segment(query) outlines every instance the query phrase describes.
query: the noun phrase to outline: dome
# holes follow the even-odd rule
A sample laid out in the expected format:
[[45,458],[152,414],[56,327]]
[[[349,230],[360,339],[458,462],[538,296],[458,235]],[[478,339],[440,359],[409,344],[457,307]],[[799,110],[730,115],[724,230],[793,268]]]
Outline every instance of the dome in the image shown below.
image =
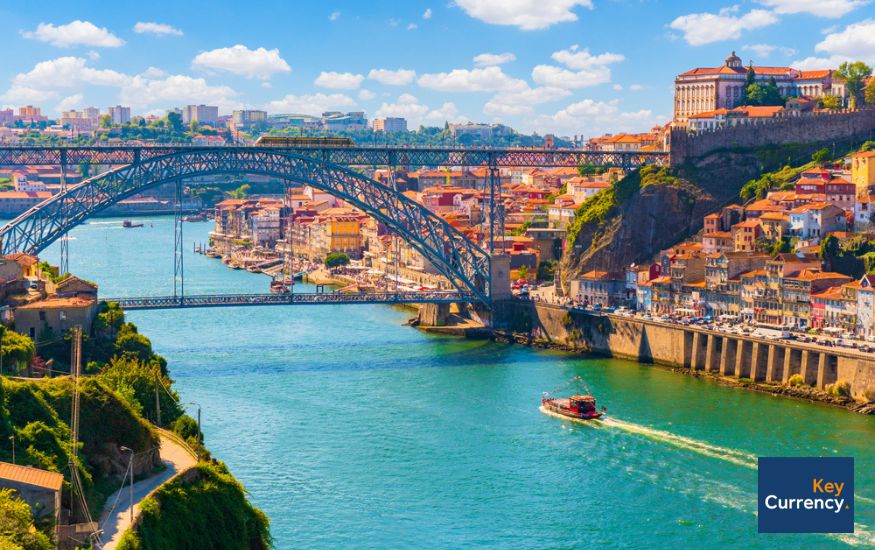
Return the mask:
[[725,59],[725,66],[730,67],[742,67],[742,62],[741,58],[736,55],[735,51],[732,51],[730,56]]

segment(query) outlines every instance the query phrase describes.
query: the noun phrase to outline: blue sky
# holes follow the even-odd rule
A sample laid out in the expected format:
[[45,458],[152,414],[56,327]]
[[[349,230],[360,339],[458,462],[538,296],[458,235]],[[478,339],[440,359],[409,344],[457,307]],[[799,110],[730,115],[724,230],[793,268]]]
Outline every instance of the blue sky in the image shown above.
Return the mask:
[[718,66],[731,50],[758,64],[832,69],[845,59],[861,59],[875,65],[875,5],[868,0],[759,0],[755,1],[561,0],[350,1],[194,1],[108,2],[69,0],[61,2],[5,2],[0,11],[6,32],[0,48],[0,105],[36,104],[52,115],[69,108],[130,104],[134,112],[162,114],[165,109],[191,103],[219,104],[222,114],[239,107],[264,108],[273,113],[294,112],[318,114],[323,110],[365,110],[369,116],[406,116],[412,126],[466,120],[506,123],[522,131],[552,132],[565,135],[644,130],[671,117],[673,75],[696,66]]

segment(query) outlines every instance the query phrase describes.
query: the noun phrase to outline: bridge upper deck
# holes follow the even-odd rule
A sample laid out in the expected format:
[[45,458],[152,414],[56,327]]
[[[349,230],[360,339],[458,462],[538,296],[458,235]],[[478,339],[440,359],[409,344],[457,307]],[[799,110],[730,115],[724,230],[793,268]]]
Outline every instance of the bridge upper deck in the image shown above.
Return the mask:
[[485,166],[501,168],[520,167],[575,167],[586,164],[610,167],[633,168],[648,164],[668,165],[668,153],[663,151],[645,152],[617,152],[570,149],[424,147],[382,146],[340,146],[259,147],[237,145],[210,147],[183,144],[177,145],[132,146],[127,145],[109,146],[0,146],[0,166],[39,165],[56,165],[77,166],[82,163],[110,165],[126,165],[186,150],[229,150],[252,151],[265,150],[286,152],[319,161],[348,166]]

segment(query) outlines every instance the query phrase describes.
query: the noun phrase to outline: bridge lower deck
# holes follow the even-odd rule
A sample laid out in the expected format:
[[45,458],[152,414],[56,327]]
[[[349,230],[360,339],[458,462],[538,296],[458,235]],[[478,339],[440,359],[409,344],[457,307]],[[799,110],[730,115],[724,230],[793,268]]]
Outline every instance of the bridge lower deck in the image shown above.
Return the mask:
[[330,293],[255,294],[218,294],[171,296],[110,298],[106,301],[117,302],[125,310],[142,310],[221,307],[279,305],[372,304],[413,304],[436,303],[472,303],[480,300],[472,294],[457,292],[409,292],[359,293]]

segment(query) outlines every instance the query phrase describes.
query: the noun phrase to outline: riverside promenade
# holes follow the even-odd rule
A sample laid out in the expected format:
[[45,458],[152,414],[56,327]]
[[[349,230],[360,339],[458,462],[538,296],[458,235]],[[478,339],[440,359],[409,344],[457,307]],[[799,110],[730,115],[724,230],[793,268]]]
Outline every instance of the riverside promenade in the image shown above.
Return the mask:
[[824,391],[829,385],[841,382],[849,383],[851,397],[863,401],[875,391],[875,360],[872,355],[853,349],[830,347],[784,339],[768,339],[753,335],[731,334],[693,325],[687,326],[623,315],[594,312],[546,303],[514,300],[502,303],[497,307],[498,317],[513,334],[523,334],[532,342],[540,341],[603,355],[681,368],[764,384],[787,384],[792,376],[801,375],[803,384]]

